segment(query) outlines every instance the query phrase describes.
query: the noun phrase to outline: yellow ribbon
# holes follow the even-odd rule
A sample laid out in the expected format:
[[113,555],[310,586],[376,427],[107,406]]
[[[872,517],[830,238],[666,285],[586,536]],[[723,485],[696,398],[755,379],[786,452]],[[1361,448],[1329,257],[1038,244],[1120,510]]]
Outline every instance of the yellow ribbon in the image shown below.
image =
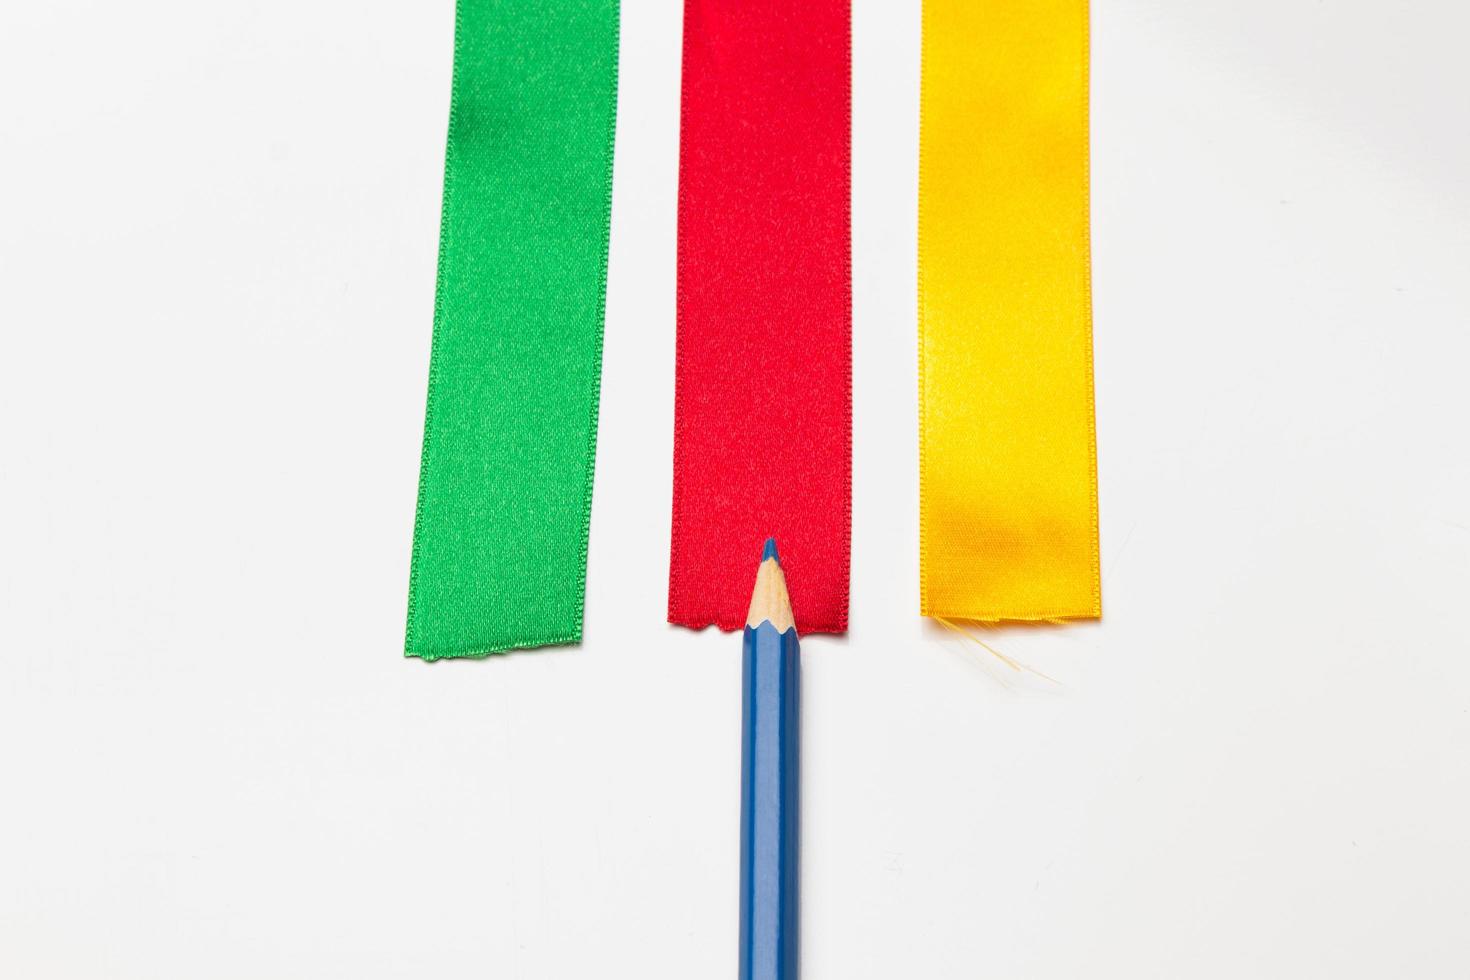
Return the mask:
[[919,284],[921,436],[921,612],[928,616],[986,621],[1094,618],[1101,615],[1092,370],[1088,195],[1088,12],[1086,0],[924,0],[919,213]]

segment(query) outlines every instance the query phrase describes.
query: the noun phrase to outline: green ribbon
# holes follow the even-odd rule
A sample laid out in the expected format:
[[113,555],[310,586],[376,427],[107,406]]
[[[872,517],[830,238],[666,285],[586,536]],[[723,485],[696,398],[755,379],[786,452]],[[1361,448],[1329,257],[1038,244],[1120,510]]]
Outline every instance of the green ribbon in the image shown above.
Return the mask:
[[435,317],[406,630],[406,654],[429,659],[487,654],[510,649],[579,641],[581,636],[601,360],[616,91],[618,9],[616,0],[458,0]]

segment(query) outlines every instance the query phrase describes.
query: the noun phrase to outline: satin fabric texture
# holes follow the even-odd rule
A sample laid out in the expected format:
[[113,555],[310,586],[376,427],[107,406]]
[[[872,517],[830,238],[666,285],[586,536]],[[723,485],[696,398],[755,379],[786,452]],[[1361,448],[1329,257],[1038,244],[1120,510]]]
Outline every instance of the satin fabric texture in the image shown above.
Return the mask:
[[[432,352],[410,580],[406,653],[431,660],[580,640],[599,398],[618,52],[617,0],[459,0]],[[925,0],[923,11],[918,249],[920,613],[950,621],[1054,621],[1101,616],[1088,219],[1088,9],[1086,0]],[[768,534],[779,537],[801,633],[847,630],[851,530],[851,50],[849,0],[685,0],[679,179],[674,468],[668,618],[679,625],[740,628],[748,595],[748,555]]]
[[928,0],[924,3],[919,193],[920,521],[921,612],[926,616],[977,621],[1046,621],[1101,616],[1091,318],[1088,188],[1088,8],[1086,0]]

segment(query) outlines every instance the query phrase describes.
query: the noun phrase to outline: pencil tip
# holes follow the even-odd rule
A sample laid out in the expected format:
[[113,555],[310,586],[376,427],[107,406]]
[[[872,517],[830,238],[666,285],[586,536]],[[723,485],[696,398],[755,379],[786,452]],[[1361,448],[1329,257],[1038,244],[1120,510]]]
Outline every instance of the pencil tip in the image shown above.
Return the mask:
[[751,628],[757,628],[764,622],[768,621],[781,633],[793,628],[795,623],[783,570],[774,537],[769,537],[765,542],[762,558],[758,568],[746,625]]

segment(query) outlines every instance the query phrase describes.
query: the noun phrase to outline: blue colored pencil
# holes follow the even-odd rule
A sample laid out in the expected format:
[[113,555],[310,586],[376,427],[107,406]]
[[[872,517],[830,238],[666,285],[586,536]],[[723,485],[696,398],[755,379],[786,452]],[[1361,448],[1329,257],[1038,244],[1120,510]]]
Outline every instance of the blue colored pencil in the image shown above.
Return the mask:
[[767,539],[743,636],[743,699],[739,980],[796,980],[798,972],[799,921],[798,916],[800,661],[798,636],[775,540]]

